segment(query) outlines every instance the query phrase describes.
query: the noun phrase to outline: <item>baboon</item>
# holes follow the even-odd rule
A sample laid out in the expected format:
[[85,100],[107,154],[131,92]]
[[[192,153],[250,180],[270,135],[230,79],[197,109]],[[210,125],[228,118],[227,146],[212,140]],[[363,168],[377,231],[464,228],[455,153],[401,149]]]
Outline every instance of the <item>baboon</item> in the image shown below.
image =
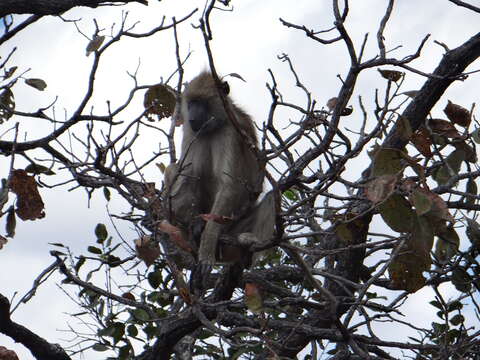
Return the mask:
[[[262,204],[254,205],[261,191],[264,175],[264,167],[250,147],[258,143],[253,122],[250,116],[232,102],[228,94],[228,86],[225,82],[221,89],[241,131],[235,128],[225,109],[211,73],[203,72],[191,81],[186,87],[181,97],[180,109],[175,111],[183,120],[183,135],[180,160],[175,164],[170,165],[165,174],[167,212],[172,215],[170,220],[182,228],[189,240],[199,244],[198,257],[200,263],[231,262],[231,257],[217,248],[219,236],[223,234],[236,237],[243,233],[253,233],[253,239],[264,240],[273,234],[274,212],[272,196],[266,197]],[[203,221],[198,214],[211,214],[229,219],[228,223],[223,225],[215,221]]]

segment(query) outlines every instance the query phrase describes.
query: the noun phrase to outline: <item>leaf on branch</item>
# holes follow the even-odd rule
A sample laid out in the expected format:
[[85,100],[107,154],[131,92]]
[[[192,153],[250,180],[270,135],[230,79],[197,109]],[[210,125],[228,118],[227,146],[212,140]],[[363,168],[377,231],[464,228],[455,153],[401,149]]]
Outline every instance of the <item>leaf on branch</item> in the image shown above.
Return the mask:
[[326,104],[329,110],[332,111],[335,107],[337,103],[338,99],[337,97],[333,97],[328,100]]
[[403,171],[404,167],[401,160],[405,158],[401,151],[397,149],[387,148],[380,148],[374,154],[372,176],[395,175],[399,174]]
[[458,267],[456,267],[452,272],[452,282],[456,289],[459,291],[466,293],[470,292],[471,288],[472,280],[470,276],[466,270],[462,268]]
[[247,82],[242,76],[237,73],[232,73],[225,75],[223,78],[230,76],[241,80],[246,83]]
[[51,175],[55,175],[55,172],[53,171],[49,168],[35,163],[30,163],[25,169],[25,170],[27,173],[31,173],[36,175],[40,174]]
[[38,191],[37,184],[33,176],[29,176],[25,170],[13,170],[10,180],[10,188],[17,196],[17,205],[16,214],[23,220],[34,220],[42,218],[45,216],[44,208],[44,204]]
[[418,94],[418,90],[412,90],[410,91],[406,91],[401,94],[403,94],[411,98],[416,98],[414,97]]
[[0,346],[0,360],[19,360],[19,359],[15,352],[6,348],[2,346]]
[[447,226],[444,230],[437,234],[438,238],[435,249],[435,255],[441,262],[445,262],[451,259],[458,251],[459,243],[460,243],[460,239],[458,235],[453,226]]
[[149,87],[145,94],[144,99],[144,106],[148,114],[154,114],[158,115],[159,120],[164,118],[171,117],[174,113],[176,102],[175,91],[169,87],[163,84],[160,84]]
[[160,254],[159,244],[151,239],[151,236],[145,235],[138,239],[134,241],[138,258],[144,261],[147,266],[149,266],[153,264]]
[[475,221],[471,219],[467,218],[466,219],[467,223],[466,234],[472,245],[478,249],[480,249],[480,225]]
[[161,172],[163,174],[165,173],[166,169],[166,167],[164,163],[162,161],[161,163],[157,163],[155,164]]
[[193,253],[194,251],[188,241],[184,239],[181,230],[177,227],[171,224],[166,220],[164,220],[157,226],[158,230],[159,230],[169,235],[170,240],[182,249],[190,253]]
[[245,304],[250,311],[256,314],[262,313],[263,307],[263,300],[260,289],[257,284],[247,282],[245,285],[245,296],[244,300]]
[[[330,111],[333,111],[337,104],[338,100],[338,98],[337,97],[333,97],[328,100],[326,105]],[[341,112],[340,116],[348,116],[352,114],[353,113],[353,109],[350,105],[350,107],[345,107]]]
[[46,82],[44,80],[36,78],[29,78],[31,79],[26,79],[25,82],[28,85],[40,91],[44,91],[47,86]]
[[422,288],[426,282],[422,272],[429,270],[431,265],[430,251],[433,245],[434,235],[432,227],[427,218],[422,216],[416,217],[414,226],[411,235],[397,257],[391,262],[388,270],[392,284],[395,289],[408,291],[412,293]]
[[90,54],[91,53],[97,51],[105,40],[105,36],[99,36],[97,35],[93,37],[93,38],[88,44],[86,50],[86,56],[89,56]]
[[446,120],[440,119],[429,119],[428,121],[428,125],[432,132],[439,135],[454,139],[464,139],[465,137],[460,134],[452,123]]
[[100,223],[98,223],[95,228],[95,234],[97,238],[97,243],[101,244],[102,243],[106,240],[108,236],[108,232],[106,227],[104,224]]
[[0,124],[1,124],[9,119],[13,116],[13,112],[15,109],[15,102],[13,92],[9,89],[11,88],[5,88],[0,94]]
[[[2,249],[4,245],[6,245],[8,241],[5,237],[1,236],[0,237],[0,249]],[[1,360],[1,356],[0,358]]]
[[398,194],[393,194],[385,201],[378,205],[378,209],[380,214],[382,218],[389,227],[393,230],[397,232],[410,232],[412,229],[415,217],[415,213],[411,207],[410,203],[402,196]]
[[413,192],[411,196],[411,202],[415,207],[416,212],[419,216],[423,215],[427,213],[431,210],[432,206],[432,202],[431,198],[420,189],[416,188]]
[[465,153],[460,150],[455,150],[450,154],[449,154],[445,160],[445,163],[438,168],[433,171],[432,177],[439,185],[443,185],[447,183],[452,176],[458,175],[461,167],[462,161],[465,160]]
[[419,152],[424,156],[428,158],[432,156],[433,155],[431,149],[432,142],[429,135],[427,131],[424,127],[422,127],[412,135],[411,140],[412,143]]
[[7,215],[6,224],[6,229],[7,237],[11,237],[13,238],[15,234],[16,224],[16,220],[15,211],[13,206],[11,206],[8,211]]
[[368,183],[366,190],[366,198],[374,203],[380,202],[384,200],[393,193],[397,180],[397,175],[383,175],[374,179]]
[[469,145],[464,141],[460,141],[459,143],[458,141],[453,143],[454,147],[459,151],[463,151],[465,154],[465,161],[475,164],[478,160],[475,148],[474,148]]
[[466,128],[470,125],[471,119],[471,115],[469,111],[461,106],[453,103],[448,99],[448,103],[444,110],[443,110],[449,120],[455,124]]
[[387,79],[387,80],[396,82],[400,80],[404,74],[403,72],[392,70],[388,70],[378,69],[378,70],[383,78]]
[[135,296],[130,292],[126,292],[122,294],[121,297],[127,299],[127,300],[136,301]]
[[448,211],[448,207],[444,200],[437,194],[427,189],[422,188],[418,187],[412,193],[410,198],[411,202],[415,207],[416,211],[419,216],[427,214],[435,219],[440,219],[449,221],[453,222],[454,220]]

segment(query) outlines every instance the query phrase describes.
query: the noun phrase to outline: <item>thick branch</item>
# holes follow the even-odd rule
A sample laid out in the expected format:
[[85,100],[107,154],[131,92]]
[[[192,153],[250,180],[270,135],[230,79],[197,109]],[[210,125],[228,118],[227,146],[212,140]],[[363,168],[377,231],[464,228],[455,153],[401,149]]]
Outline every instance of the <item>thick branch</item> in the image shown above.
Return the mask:
[[115,3],[124,4],[132,2],[136,2],[148,5],[147,0],[89,0],[2,0],[0,3],[0,17],[1,17],[11,14],[23,14],[46,15],[58,15],[75,7],[84,6],[94,8],[103,4],[110,4]]
[[[419,91],[413,101],[407,107],[401,116],[408,118],[413,132],[416,131],[422,124],[431,110],[452,83],[460,78],[465,69],[480,56],[480,33],[478,33],[462,45],[446,53],[438,66],[433,73],[434,76],[430,77]],[[402,135],[397,123],[385,140],[384,147],[401,149],[405,147],[408,142]]]
[[7,298],[0,294],[0,332],[10,337],[15,341],[20,343],[29,349],[34,357],[38,360],[72,360],[58,344],[51,344],[25,327],[10,320],[10,304]]

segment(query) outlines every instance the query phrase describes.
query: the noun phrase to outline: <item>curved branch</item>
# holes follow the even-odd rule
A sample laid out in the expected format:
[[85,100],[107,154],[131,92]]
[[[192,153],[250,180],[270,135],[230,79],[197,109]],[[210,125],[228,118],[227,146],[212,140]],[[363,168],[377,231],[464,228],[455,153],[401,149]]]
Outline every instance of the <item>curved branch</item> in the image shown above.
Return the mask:
[[23,14],[46,15],[58,15],[75,7],[83,6],[88,7],[95,8],[102,5],[111,5],[112,3],[123,4],[134,2],[140,3],[148,6],[147,0],[70,0],[2,0],[0,7],[0,17],[1,17],[11,14]]
[[57,344],[52,344],[23,326],[12,321],[10,317],[10,303],[6,297],[0,294],[0,332],[11,338],[16,342],[20,343],[29,349],[34,357],[38,360],[71,360],[62,347]]

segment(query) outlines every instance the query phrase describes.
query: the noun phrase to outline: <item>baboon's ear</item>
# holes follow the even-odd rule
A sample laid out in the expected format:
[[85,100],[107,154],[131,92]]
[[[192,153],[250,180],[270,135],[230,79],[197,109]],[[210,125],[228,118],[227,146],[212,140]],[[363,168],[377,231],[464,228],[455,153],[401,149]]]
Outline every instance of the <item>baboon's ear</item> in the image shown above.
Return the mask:
[[226,95],[228,95],[230,91],[230,89],[229,85],[227,81],[224,81],[221,88],[222,92]]

